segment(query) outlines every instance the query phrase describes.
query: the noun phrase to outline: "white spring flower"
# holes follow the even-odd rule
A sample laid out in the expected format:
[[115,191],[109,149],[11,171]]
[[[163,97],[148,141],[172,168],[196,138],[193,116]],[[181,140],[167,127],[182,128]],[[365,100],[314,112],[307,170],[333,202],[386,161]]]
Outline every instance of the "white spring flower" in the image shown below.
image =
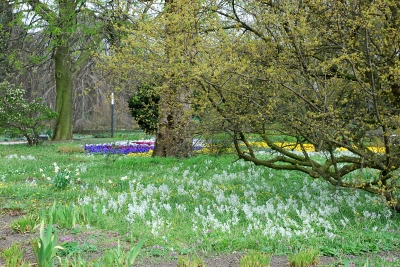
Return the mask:
[[84,198],[79,197],[78,200],[78,204],[81,205],[89,205],[91,201],[91,197],[87,196],[82,197]]
[[120,209],[126,202],[128,197],[127,193],[121,193],[123,194],[119,194],[118,197],[118,202]]
[[176,204],[176,210],[181,211],[186,211],[186,208],[184,204]]
[[108,207],[109,209],[115,211],[113,212],[117,212],[118,208],[118,206],[117,202],[113,199],[112,198],[108,200]]
[[163,208],[168,212],[169,212],[173,209],[172,208],[168,202],[167,204],[163,204]]
[[103,206],[102,211],[103,216],[105,214],[106,214],[108,210],[107,209],[105,206]]
[[185,190],[184,186],[185,185],[179,184],[177,189],[178,195],[186,195],[189,193]]

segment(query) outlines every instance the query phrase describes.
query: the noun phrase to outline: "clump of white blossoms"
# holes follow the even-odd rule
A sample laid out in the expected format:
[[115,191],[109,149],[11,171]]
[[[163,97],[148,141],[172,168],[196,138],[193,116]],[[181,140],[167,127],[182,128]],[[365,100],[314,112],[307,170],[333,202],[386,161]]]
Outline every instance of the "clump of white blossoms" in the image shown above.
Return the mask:
[[[79,169],[76,169],[75,172],[72,171],[67,168],[63,169],[62,169],[58,166],[56,162],[53,163],[54,169],[54,176],[52,179],[49,175],[46,179],[52,182],[54,187],[59,189],[63,189],[67,187],[67,186],[75,181],[80,182],[79,174]],[[43,168],[38,170],[42,173],[42,177],[46,177],[46,176],[43,172]]]

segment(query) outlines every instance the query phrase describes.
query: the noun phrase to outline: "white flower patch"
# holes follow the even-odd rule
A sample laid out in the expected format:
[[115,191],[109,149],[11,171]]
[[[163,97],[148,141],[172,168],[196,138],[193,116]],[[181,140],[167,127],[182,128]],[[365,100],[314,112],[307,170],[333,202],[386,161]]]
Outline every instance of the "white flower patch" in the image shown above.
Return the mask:
[[144,218],[146,213],[147,211],[148,213],[149,206],[149,202],[146,200],[144,200],[139,203],[129,203],[128,206],[128,215],[127,213],[126,218],[128,221],[132,221],[136,217]]
[[91,197],[87,196],[82,197],[84,198],[78,197],[78,205],[89,205],[91,202]]
[[177,191],[177,192],[179,196],[183,196],[188,194],[190,193],[185,190],[185,186],[181,184],[179,186],[178,184]]
[[108,210],[112,211],[111,210],[114,212],[117,212],[118,210],[118,205],[117,201],[113,200],[115,199],[110,198],[108,201],[108,206],[107,204]]
[[176,204],[176,210],[183,212],[187,211],[186,210],[186,206],[183,204]]
[[203,190],[207,192],[211,192],[213,187],[213,182],[210,180],[203,180],[202,183]]
[[142,194],[149,199],[151,199],[153,195],[154,195],[158,192],[158,188],[154,185],[152,184],[148,184],[150,185],[146,185],[148,186],[142,190]]
[[122,193],[118,195],[118,204],[119,208],[117,209],[121,210],[127,201],[128,199],[128,194],[126,193]]
[[16,154],[13,154],[5,156],[6,159],[14,159],[29,160],[36,160],[36,158],[34,156],[30,155],[20,155],[20,156]]
[[28,178],[25,182],[27,185],[32,187],[37,186],[36,180],[35,179],[31,180],[28,180]]
[[[349,226],[350,218],[364,215],[362,223],[373,229],[374,219],[388,220],[393,213],[387,208],[382,207],[380,211],[372,210],[360,210],[360,203],[367,202],[376,203],[381,198],[373,196],[365,196],[357,191],[335,191],[324,182],[317,180],[306,179],[291,181],[296,187],[301,186],[301,190],[292,192],[287,183],[282,180],[290,179],[290,172],[278,175],[269,170],[248,165],[239,161],[224,169],[215,168],[214,174],[204,173],[199,175],[194,165],[183,170],[181,164],[169,169],[162,179],[169,182],[158,184],[147,184],[143,174],[135,172],[128,177],[134,177],[136,181],[122,177],[129,185],[125,192],[119,193],[108,191],[106,183],[105,188],[95,187],[95,194],[92,198],[85,195],[78,198],[78,205],[93,205],[93,209],[100,208],[102,213],[108,216],[118,214],[131,224],[137,222],[145,222],[152,234],[156,236],[164,234],[170,225],[171,213],[186,219],[191,216],[192,229],[194,236],[200,232],[217,231],[224,233],[241,233],[245,236],[250,235],[259,236],[263,235],[267,238],[284,237],[289,239],[295,236],[325,235],[329,238],[337,238],[341,232]],[[207,160],[210,166],[213,161]],[[282,179],[279,182],[272,179]],[[376,231],[383,231],[377,227]]]
[[162,184],[158,189],[158,190],[160,194],[160,200],[164,201],[168,201],[170,197],[171,190],[169,189],[168,185],[164,184]]

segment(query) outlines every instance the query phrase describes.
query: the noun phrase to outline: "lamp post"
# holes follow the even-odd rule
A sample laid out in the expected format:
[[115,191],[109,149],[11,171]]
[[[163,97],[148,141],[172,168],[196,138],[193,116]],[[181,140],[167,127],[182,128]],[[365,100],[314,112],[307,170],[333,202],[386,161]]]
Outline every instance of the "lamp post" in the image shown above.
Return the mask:
[[113,138],[114,134],[114,93],[112,93],[111,98],[111,138]]

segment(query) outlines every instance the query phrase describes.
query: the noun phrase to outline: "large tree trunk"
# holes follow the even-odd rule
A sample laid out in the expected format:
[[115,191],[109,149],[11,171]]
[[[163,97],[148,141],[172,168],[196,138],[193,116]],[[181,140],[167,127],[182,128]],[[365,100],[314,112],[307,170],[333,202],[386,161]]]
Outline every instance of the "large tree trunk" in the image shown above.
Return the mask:
[[157,130],[155,149],[154,148],[153,156],[166,157],[177,157],[179,158],[190,157],[192,153],[192,148],[193,138],[191,114],[191,107],[188,103],[188,99],[191,94],[189,88],[182,86],[176,89],[171,87],[161,95],[159,106],[159,120]]
[[71,140],[73,136],[72,135],[72,107],[73,85],[74,80],[75,76],[71,69],[70,58],[68,52],[69,52],[67,47],[59,47],[55,54],[55,68],[56,90],[56,111],[59,115],[56,121],[55,129],[54,131],[53,140]]
[[[166,0],[166,22],[165,29],[166,43],[165,50],[168,63],[170,67],[165,75],[165,86],[160,94],[159,113],[159,120],[157,130],[156,143],[153,156],[168,157],[190,157],[192,153],[193,134],[192,127],[192,112],[190,103],[191,93],[191,89],[187,86],[188,80],[182,79],[185,73],[182,73],[182,69],[187,68],[189,59],[186,53],[188,46],[193,46],[192,40],[194,30],[188,26],[193,18],[190,12],[191,1]],[[188,17],[184,24],[180,18]]]

